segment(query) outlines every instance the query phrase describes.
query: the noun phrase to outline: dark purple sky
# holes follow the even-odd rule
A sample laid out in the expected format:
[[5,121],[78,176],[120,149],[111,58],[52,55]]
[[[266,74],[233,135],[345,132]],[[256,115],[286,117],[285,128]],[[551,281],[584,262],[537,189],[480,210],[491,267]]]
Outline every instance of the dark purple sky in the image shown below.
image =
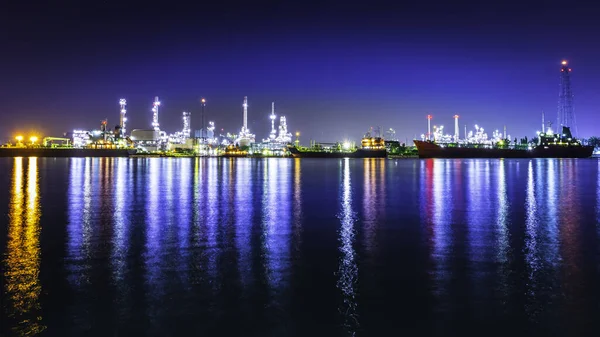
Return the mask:
[[58,135],[76,128],[98,128],[101,119],[108,118],[111,125],[118,123],[118,98],[128,99],[128,128],[150,128],[152,99],[158,94],[162,102],[160,124],[168,133],[181,129],[181,111],[191,110],[194,130],[200,127],[199,97],[207,97],[207,118],[226,130],[236,132],[242,124],[242,97],[249,96],[249,126],[259,139],[268,136],[270,101],[275,101],[278,114],[286,115],[291,131],[301,131],[303,144],[310,138],[325,141],[360,138],[370,126],[396,129],[401,140],[426,132],[426,114],[432,113],[435,123],[453,128],[453,114],[461,115],[461,128],[478,124],[490,130],[505,126],[513,136],[532,136],[539,128],[542,109],[554,121],[557,109],[560,60],[567,59],[571,63],[576,118],[580,136],[599,135],[600,79],[600,6],[590,1],[486,2],[416,1],[412,3],[367,1],[362,3],[321,1],[321,5],[258,2],[248,5],[225,1],[192,5],[172,1],[147,3],[120,1],[73,2],[55,1],[55,5],[4,1],[0,7],[0,138],[10,138],[18,131],[38,130],[45,135]]

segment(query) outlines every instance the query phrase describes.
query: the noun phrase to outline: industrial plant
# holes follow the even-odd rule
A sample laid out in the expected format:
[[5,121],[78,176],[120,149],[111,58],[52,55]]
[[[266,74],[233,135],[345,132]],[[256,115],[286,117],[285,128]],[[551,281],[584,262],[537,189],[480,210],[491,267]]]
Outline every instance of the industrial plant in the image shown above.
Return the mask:
[[[379,127],[375,133],[372,129],[364,135],[359,148],[350,142],[318,143],[312,140],[309,147],[300,147],[298,131],[294,142],[285,117],[276,115],[275,102],[271,102],[270,123],[270,133],[259,142],[248,126],[249,103],[246,95],[241,103],[242,122],[238,133],[217,134],[214,120],[205,121],[206,98],[200,98],[201,129],[192,133],[192,114],[189,110],[181,112],[181,129],[171,133],[161,128],[160,118],[163,105],[158,96],[152,101],[150,112],[152,117],[150,127],[130,130],[127,124],[127,100],[122,98],[118,100],[119,124],[113,129],[109,128],[107,120],[101,121],[99,129],[89,130],[77,129],[67,133],[62,137],[43,137],[41,144],[37,144],[37,136],[30,136],[27,143],[23,134],[15,137],[16,143],[2,146],[14,151],[2,152],[13,156],[15,148],[42,156],[217,156],[244,157],[248,156],[277,157],[289,156],[296,157],[384,157],[389,155],[406,156],[417,156],[416,151],[427,147],[436,151],[440,148],[499,148],[532,149],[537,146],[550,144],[576,146],[582,145],[576,140],[577,132],[573,110],[573,99],[570,76],[571,70],[566,61],[561,61],[559,98],[555,131],[542,112],[542,129],[531,139],[513,140],[505,125],[501,129],[494,129],[490,136],[483,127],[476,125],[470,131],[466,124],[461,131],[458,114],[454,114],[454,131],[450,132],[441,125],[432,125],[433,115],[427,115],[427,132],[414,140],[416,148],[400,144],[396,139],[395,129],[385,130],[385,141]],[[437,145],[435,150],[429,143]]]
[[[215,121],[205,121],[206,98],[201,98],[201,129],[193,133],[191,125],[192,112],[186,111],[181,111],[181,129],[169,134],[161,128],[159,113],[162,109],[163,105],[159,97],[155,97],[151,106],[152,121],[148,128],[133,129],[128,133],[127,118],[127,101],[124,97],[118,100],[119,114],[119,124],[113,129],[109,129],[107,120],[103,120],[98,129],[88,130],[78,129],[65,133],[64,137],[44,137],[42,144],[37,144],[37,137],[30,138],[30,143],[24,142],[24,137],[20,135],[16,137],[17,143],[9,147],[16,148],[49,148],[57,150],[74,150],[79,149],[84,150],[87,155],[93,154],[92,150],[105,150],[96,153],[109,156],[111,151],[122,154],[173,156],[223,156],[234,155],[285,156],[290,154],[286,147],[292,142],[292,135],[288,130],[286,116],[280,116],[278,126],[276,126],[275,103],[271,104],[270,126],[271,130],[269,136],[260,142],[256,142],[256,137],[250,130],[248,126],[248,97],[244,96],[242,104],[242,125],[238,134],[215,134]],[[69,152],[63,151],[59,154],[65,154]]]

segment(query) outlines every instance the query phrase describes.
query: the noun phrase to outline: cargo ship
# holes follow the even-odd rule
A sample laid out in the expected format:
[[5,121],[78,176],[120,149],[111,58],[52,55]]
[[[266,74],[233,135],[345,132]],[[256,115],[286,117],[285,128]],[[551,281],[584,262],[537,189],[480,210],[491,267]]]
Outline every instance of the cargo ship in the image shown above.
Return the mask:
[[582,145],[581,142],[573,138],[569,127],[563,127],[562,134],[554,134],[551,131],[539,134],[537,144],[516,144],[512,145],[502,141],[492,144],[447,143],[437,143],[432,141],[414,140],[416,146],[418,151],[419,158],[588,158],[592,156],[595,147]]
[[136,150],[123,148],[117,149],[87,148],[57,147],[0,147],[0,157],[127,157],[136,154]]
[[288,150],[292,157],[299,158],[386,158],[387,152],[383,138],[366,136],[361,140],[361,147],[357,148],[348,143],[336,143],[330,144],[314,143],[309,147],[304,147],[288,145]]

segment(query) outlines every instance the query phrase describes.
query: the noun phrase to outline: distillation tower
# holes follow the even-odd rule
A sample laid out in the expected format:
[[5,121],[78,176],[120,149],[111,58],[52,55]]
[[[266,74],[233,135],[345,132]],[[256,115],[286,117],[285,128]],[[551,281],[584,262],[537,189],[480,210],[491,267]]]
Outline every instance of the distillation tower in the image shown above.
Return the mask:
[[285,116],[280,116],[279,134],[276,139],[276,142],[283,144],[291,143],[292,139],[292,134],[288,132],[286,118]]
[[557,116],[557,132],[561,132],[560,127],[565,126],[570,127],[576,135],[577,131],[573,109],[573,98],[570,75],[572,69],[568,67],[568,62],[564,59],[561,63],[561,68],[559,90],[559,98]]
[[182,138],[185,139],[189,139],[191,136],[191,112],[185,112],[184,110],[182,119],[183,121]]
[[458,121],[459,117],[458,115],[454,115],[453,117],[455,121],[455,129],[454,138],[454,142],[458,142],[459,138],[459,125]]
[[120,132],[123,138],[126,134],[126,120],[127,122],[126,113],[126,99],[121,99],[119,100],[120,110]]
[[255,135],[251,134],[249,129],[248,128],[247,120],[248,112],[248,105],[247,96],[244,96],[243,107],[243,125],[241,129],[241,131],[237,140],[237,143],[241,146],[247,146],[255,142]]
[[272,128],[270,133],[269,138],[270,141],[274,141],[275,140],[277,136],[277,132],[274,126],[274,123],[276,118],[274,106],[274,102],[272,102],[272,109],[270,117],[271,123]]
[[201,125],[202,123],[201,132],[201,139],[202,143],[205,143],[206,141],[206,135],[205,116],[205,112],[206,100],[207,99],[203,98],[201,100]]
[[154,101],[153,104],[152,113],[153,111],[153,119],[152,126],[154,130],[155,131],[160,131],[159,123],[158,119],[158,115],[159,107],[161,103],[159,100],[158,96],[156,96]]

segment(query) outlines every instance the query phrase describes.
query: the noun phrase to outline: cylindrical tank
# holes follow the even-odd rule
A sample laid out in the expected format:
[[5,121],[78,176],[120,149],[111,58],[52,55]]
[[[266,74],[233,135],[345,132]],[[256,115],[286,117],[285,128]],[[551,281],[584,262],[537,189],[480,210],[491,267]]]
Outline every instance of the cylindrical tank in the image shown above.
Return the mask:
[[135,129],[131,131],[130,135],[130,139],[133,141],[157,141],[161,138],[160,137],[159,131],[157,131],[149,129]]

